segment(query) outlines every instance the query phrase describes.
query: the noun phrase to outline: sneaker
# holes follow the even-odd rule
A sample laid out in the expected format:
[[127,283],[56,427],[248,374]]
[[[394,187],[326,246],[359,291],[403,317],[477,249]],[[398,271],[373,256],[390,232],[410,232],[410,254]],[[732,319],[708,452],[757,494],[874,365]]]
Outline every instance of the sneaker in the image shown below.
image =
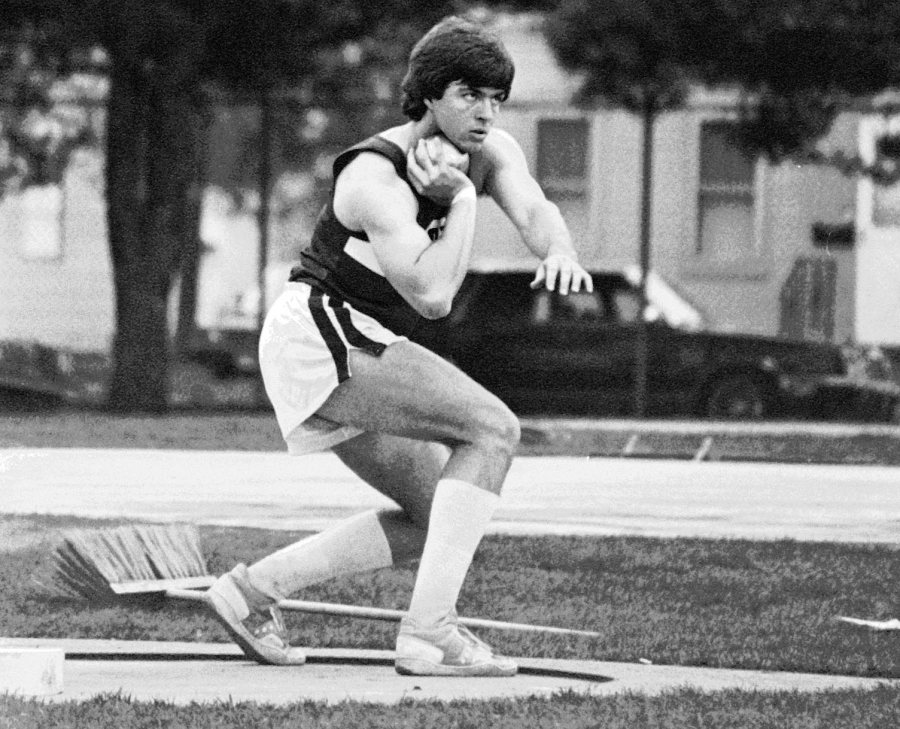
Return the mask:
[[[293,647],[289,644],[283,618],[274,598],[260,591],[251,584],[245,564],[239,564],[230,572],[220,577],[205,593],[206,601],[217,619],[246,655],[261,664],[272,665],[302,665],[307,658],[302,649]],[[268,620],[254,627],[248,627],[245,623],[248,619],[259,615],[268,616]]]
[[402,675],[441,676],[514,676],[519,668],[512,659],[495,654],[491,648],[464,626],[459,625],[454,613],[435,625],[426,627],[417,625],[407,617],[402,620],[396,643],[395,670]]

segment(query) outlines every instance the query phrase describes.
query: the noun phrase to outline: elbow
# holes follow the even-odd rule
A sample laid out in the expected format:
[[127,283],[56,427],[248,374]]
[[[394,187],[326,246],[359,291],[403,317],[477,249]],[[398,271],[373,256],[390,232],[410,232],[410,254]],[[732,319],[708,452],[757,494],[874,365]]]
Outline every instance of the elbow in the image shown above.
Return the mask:
[[406,279],[406,280],[393,282],[394,286],[404,299],[418,314],[427,319],[432,320],[439,319],[447,316],[450,312],[456,291],[450,282],[426,282]]
[[426,319],[431,320],[441,319],[449,315],[452,305],[452,298],[448,297],[444,297],[418,301],[414,306],[418,313]]
[[442,290],[432,290],[426,291],[421,291],[414,295],[407,297],[408,302],[420,315],[427,319],[432,320],[440,319],[446,317],[450,313],[452,305],[454,292]]

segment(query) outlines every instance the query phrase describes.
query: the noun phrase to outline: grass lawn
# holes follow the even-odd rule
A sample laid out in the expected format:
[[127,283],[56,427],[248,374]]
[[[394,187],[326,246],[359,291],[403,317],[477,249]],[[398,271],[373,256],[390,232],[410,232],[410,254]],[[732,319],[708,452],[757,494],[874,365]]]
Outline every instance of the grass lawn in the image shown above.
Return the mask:
[[893,688],[881,687],[867,691],[838,691],[816,694],[788,692],[755,692],[735,690],[704,692],[686,689],[651,697],[633,694],[595,698],[574,694],[561,694],[549,699],[536,698],[474,702],[418,702],[411,699],[389,707],[352,702],[331,705],[309,702],[280,707],[247,702],[178,706],[155,702],[136,702],[122,696],[101,696],[81,704],[47,704],[0,697],[0,729],[307,729],[767,729],[896,729],[900,708],[900,692]]
[[[626,537],[488,537],[480,547],[458,605],[463,615],[600,630],[602,639],[482,632],[496,647],[511,655],[627,661],[650,660],[654,663],[844,674],[900,678],[900,633],[860,631],[833,620],[836,615],[896,617],[900,570],[893,546]],[[635,695],[592,697],[565,694],[526,700],[433,704],[412,702],[386,707],[349,702],[333,706],[305,702],[281,708],[252,703],[178,707],[160,702],[140,703],[121,696],[102,696],[88,702],[51,704],[0,696],[0,728],[93,727],[607,727],[611,729],[698,727],[898,727],[900,687],[886,686],[872,691],[833,691],[816,694],[680,690],[654,697]],[[109,525],[72,518],[3,516],[0,525],[0,634],[7,636],[225,641],[224,632],[196,606],[170,602],[154,606],[96,606],[52,596],[48,591],[50,553],[62,528]],[[51,446],[107,445],[251,448],[281,448],[269,415],[249,417],[180,417],[175,428],[172,419],[111,418],[64,416],[55,429],[51,419],[42,419]],[[303,592],[302,599],[405,608],[412,587],[413,569],[402,567],[336,580]],[[294,641],[309,646],[391,648],[395,627],[387,623],[289,614],[287,623]],[[303,535],[297,533],[218,527],[200,529],[211,572],[221,572],[239,561],[250,561]],[[10,418],[0,418],[0,445],[32,445],[36,427],[17,430]]]
[[[860,631],[834,621],[835,614],[893,615],[900,575],[895,550],[886,546],[624,537],[592,538],[491,536],[481,545],[459,603],[463,615],[595,629],[603,633],[602,640],[483,631],[484,637],[508,654],[688,665],[900,677],[898,634]],[[51,705],[0,697],[0,727],[210,726],[421,727],[437,726],[562,727],[803,726],[896,727],[886,718],[900,716],[900,687],[874,691],[830,692],[813,696],[735,691],[711,694],[686,689],[656,697],[587,697],[562,695],[525,701],[455,702],[439,707],[411,703],[398,707],[326,706],[306,703],[287,708],[221,705],[212,709],[145,704],[115,695],[80,704]],[[5,636],[226,641],[223,630],[197,606],[173,601],[153,606],[97,606],[48,595],[50,553],[61,529],[70,526],[107,526],[105,522],[41,516],[4,518],[0,535],[0,580],[7,588],[0,597],[0,625]],[[305,646],[391,648],[395,627],[390,623],[294,614],[286,615],[292,640]],[[412,588],[413,570],[393,568],[329,582],[304,592],[303,599],[404,608]],[[211,571],[218,572],[241,560],[252,560],[303,535],[299,533],[208,526],[200,531]]]
[[0,447],[68,447],[163,448],[209,450],[283,451],[285,447],[273,413],[265,411],[207,413],[183,412],[157,416],[113,415],[90,409],[67,409],[57,412],[11,413],[0,416]]

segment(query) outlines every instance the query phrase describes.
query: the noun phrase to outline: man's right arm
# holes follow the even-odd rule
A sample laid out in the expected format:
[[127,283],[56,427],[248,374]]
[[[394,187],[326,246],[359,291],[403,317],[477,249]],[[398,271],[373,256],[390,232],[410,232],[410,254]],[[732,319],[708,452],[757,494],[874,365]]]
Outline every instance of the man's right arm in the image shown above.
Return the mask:
[[337,217],[347,228],[365,230],[385,277],[407,302],[424,317],[434,319],[446,316],[467,269],[474,235],[476,203],[473,185],[461,172],[454,174],[435,168],[425,171],[430,180],[424,185],[440,183],[450,190],[472,190],[455,195],[455,201],[450,207],[442,236],[434,242],[417,222],[418,203],[409,185],[398,177],[390,161],[378,154],[362,153],[348,165],[338,178],[335,189],[334,207]]

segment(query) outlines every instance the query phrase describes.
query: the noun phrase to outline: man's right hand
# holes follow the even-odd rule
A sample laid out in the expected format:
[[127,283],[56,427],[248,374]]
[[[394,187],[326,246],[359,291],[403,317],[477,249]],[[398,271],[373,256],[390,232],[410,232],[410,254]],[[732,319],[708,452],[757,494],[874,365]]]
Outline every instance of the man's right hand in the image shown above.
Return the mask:
[[441,205],[449,205],[455,196],[467,186],[472,184],[464,171],[468,166],[468,155],[462,154],[439,136],[421,140],[407,152],[407,176],[417,192]]

